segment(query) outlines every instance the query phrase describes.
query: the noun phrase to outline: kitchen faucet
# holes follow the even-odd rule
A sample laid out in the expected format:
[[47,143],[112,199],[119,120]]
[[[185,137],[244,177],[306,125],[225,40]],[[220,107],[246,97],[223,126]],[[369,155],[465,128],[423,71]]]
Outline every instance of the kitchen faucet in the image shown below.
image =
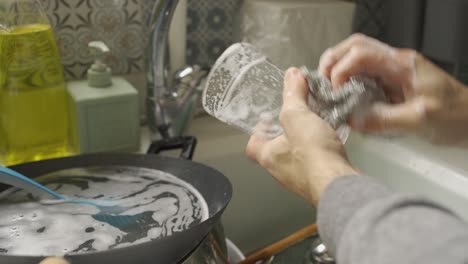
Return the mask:
[[175,10],[180,0],[155,0],[148,21],[150,33],[147,50],[147,87],[148,91],[147,100],[147,118],[149,127],[156,136],[159,134],[163,139],[181,135],[184,132],[174,127],[174,123],[187,122],[187,115],[191,114],[186,109],[186,107],[203,78],[208,74],[208,70],[197,66],[187,66],[180,70],[176,71],[172,78],[169,75],[170,64],[168,39],[169,31]]

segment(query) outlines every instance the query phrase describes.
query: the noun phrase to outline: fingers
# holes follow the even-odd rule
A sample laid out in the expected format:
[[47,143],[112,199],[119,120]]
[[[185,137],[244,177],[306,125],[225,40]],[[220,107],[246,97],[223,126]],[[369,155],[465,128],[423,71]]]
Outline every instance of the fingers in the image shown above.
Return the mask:
[[331,80],[333,85],[337,87],[341,85],[348,80],[351,76],[360,75],[365,75],[369,77],[381,79],[385,85],[397,86],[401,88],[405,88],[410,86],[413,77],[414,69],[414,52],[409,52],[405,50],[398,50],[374,39],[358,34],[350,37],[335,47],[328,50],[322,55],[319,67],[319,71]]
[[299,116],[310,112],[307,102],[308,98],[308,94],[309,90],[305,79],[299,69],[295,68],[292,68],[287,71],[284,82],[283,97],[283,105],[281,110],[279,119],[282,126],[286,134],[292,131],[300,131],[304,124],[301,124]]
[[421,129],[426,121],[426,105],[424,101],[420,99],[415,99],[402,104],[392,105],[380,103],[374,104],[364,116],[355,116],[351,117],[350,124],[352,128],[365,132],[378,132],[399,130],[414,131]]
[[[280,114],[280,123],[287,134],[287,130],[294,131],[301,131],[303,125],[297,117],[302,114],[310,112],[307,104],[308,96],[308,88],[306,80],[299,69],[295,68],[291,68],[286,72],[284,80],[283,99],[283,103],[282,110]],[[249,159],[257,162],[264,167],[270,167],[269,160],[274,156],[274,152],[284,149],[284,145],[288,142],[283,135],[272,140],[267,140],[264,135],[264,132],[268,126],[268,124],[264,122],[260,122],[255,128],[252,136],[249,141],[246,149],[246,153]]]
[[256,125],[252,131],[252,134],[255,134],[257,138],[258,137],[262,139],[271,139],[276,137],[282,134],[283,132],[281,126],[276,122],[274,120],[273,114],[268,112],[269,113],[264,113],[260,114],[259,121]]
[[257,163],[268,170],[272,169],[278,159],[278,157],[285,153],[287,153],[289,149],[289,144],[285,136],[280,136],[272,140],[266,140],[253,135],[249,140],[246,150],[247,157],[251,160]]
[[[358,75],[365,75],[369,77],[377,77],[387,81],[388,82],[393,83],[395,78],[401,78],[401,76],[395,76],[400,73],[402,68],[399,64],[397,60],[396,50],[386,45],[382,44],[373,46],[367,45],[358,45],[351,47],[347,53],[337,62],[331,70],[330,77],[334,86],[339,86],[345,83],[350,77]],[[399,82],[401,81],[397,80],[395,81]]]
[[262,152],[266,143],[268,141],[255,135],[251,136],[248,142],[246,149],[246,154],[249,159],[255,162],[258,162],[258,158],[259,154],[258,153]]
[[295,68],[291,68],[287,70],[284,81],[283,98],[283,107],[307,107],[308,92],[308,88],[307,83],[303,75],[299,69]]
[[372,75],[371,71],[377,66],[378,67],[376,60],[370,53],[370,51],[360,47],[352,47],[334,66],[331,70],[330,75],[330,79],[332,83],[336,88],[344,84],[350,77],[358,75],[365,74],[368,76]]
[[59,257],[49,257],[40,262],[39,264],[69,264],[69,262],[64,259],[65,258]]
[[334,47],[327,50],[323,53],[320,59],[319,66],[319,73],[331,79],[331,71],[335,64],[341,60],[348,52],[352,47],[361,43],[369,41],[369,38],[362,34],[356,33],[358,34],[354,34]]

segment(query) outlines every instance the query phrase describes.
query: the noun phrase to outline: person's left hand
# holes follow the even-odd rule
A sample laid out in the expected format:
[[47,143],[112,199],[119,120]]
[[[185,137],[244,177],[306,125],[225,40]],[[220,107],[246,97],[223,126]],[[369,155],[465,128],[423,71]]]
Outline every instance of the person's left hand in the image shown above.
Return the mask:
[[308,89],[306,81],[299,69],[293,68],[287,71],[285,78],[283,96],[283,105],[280,115],[280,122],[285,134],[268,141],[256,134],[252,136],[247,146],[246,152],[248,157],[257,162],[266,169],[287,189],[301,196],[309,202],[316,206],[323,191],[336,177],[355,174],[357,173],[348,162],[343,145],[332,127],[310,110],[307,103],[308,95]]

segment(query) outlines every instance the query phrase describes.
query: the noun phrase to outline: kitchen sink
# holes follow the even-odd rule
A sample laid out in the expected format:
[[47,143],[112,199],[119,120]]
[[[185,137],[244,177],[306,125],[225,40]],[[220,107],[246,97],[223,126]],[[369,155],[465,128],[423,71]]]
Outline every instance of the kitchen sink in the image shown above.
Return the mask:
[[[290,193],[279,186],[265,170],[247,159],[244,152],[249,136],[224,124],[209,116],[203,116],[194,119],[188,134],[196,136],[199,141],[194,160],[208,165],[224,173],[232,182],[234,189],[233,198],[222,218],[227,237],[233,241],[245,254],[270,244],[315,221],[315,209],[295,195]],[[358,167],[364,173],[374,177],[392,189],[402,192],[422,194],[441,203],[451,209],[468,221],[468,150],[432,145],[416,137],[406,136],[389,138],[352,133],[346,144],[348,156],[354,166]]]
[[414,136],[406,136],[390,138],[365,135],[355,133],[350,136],[346,145],[347,152],[352,164],[359,168],[364,173],[375,177],[391,188],[402,192],[422,194],[448,207],[468,221],[468,149],[432,145]]

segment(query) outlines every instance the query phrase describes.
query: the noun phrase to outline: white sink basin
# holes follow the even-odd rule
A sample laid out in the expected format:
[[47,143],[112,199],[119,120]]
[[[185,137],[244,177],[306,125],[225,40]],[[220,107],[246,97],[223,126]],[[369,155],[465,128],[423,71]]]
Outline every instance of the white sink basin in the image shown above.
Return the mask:
[[347,152],[351,162],[365,173],[377,178],[393,189],[405,192],[424,194],[452,209],[461,216],[468,220],[468,149],[459,149],[432,145],[415,137],[388,139],[372,136],[364,136],[352,133],[346,145]]

